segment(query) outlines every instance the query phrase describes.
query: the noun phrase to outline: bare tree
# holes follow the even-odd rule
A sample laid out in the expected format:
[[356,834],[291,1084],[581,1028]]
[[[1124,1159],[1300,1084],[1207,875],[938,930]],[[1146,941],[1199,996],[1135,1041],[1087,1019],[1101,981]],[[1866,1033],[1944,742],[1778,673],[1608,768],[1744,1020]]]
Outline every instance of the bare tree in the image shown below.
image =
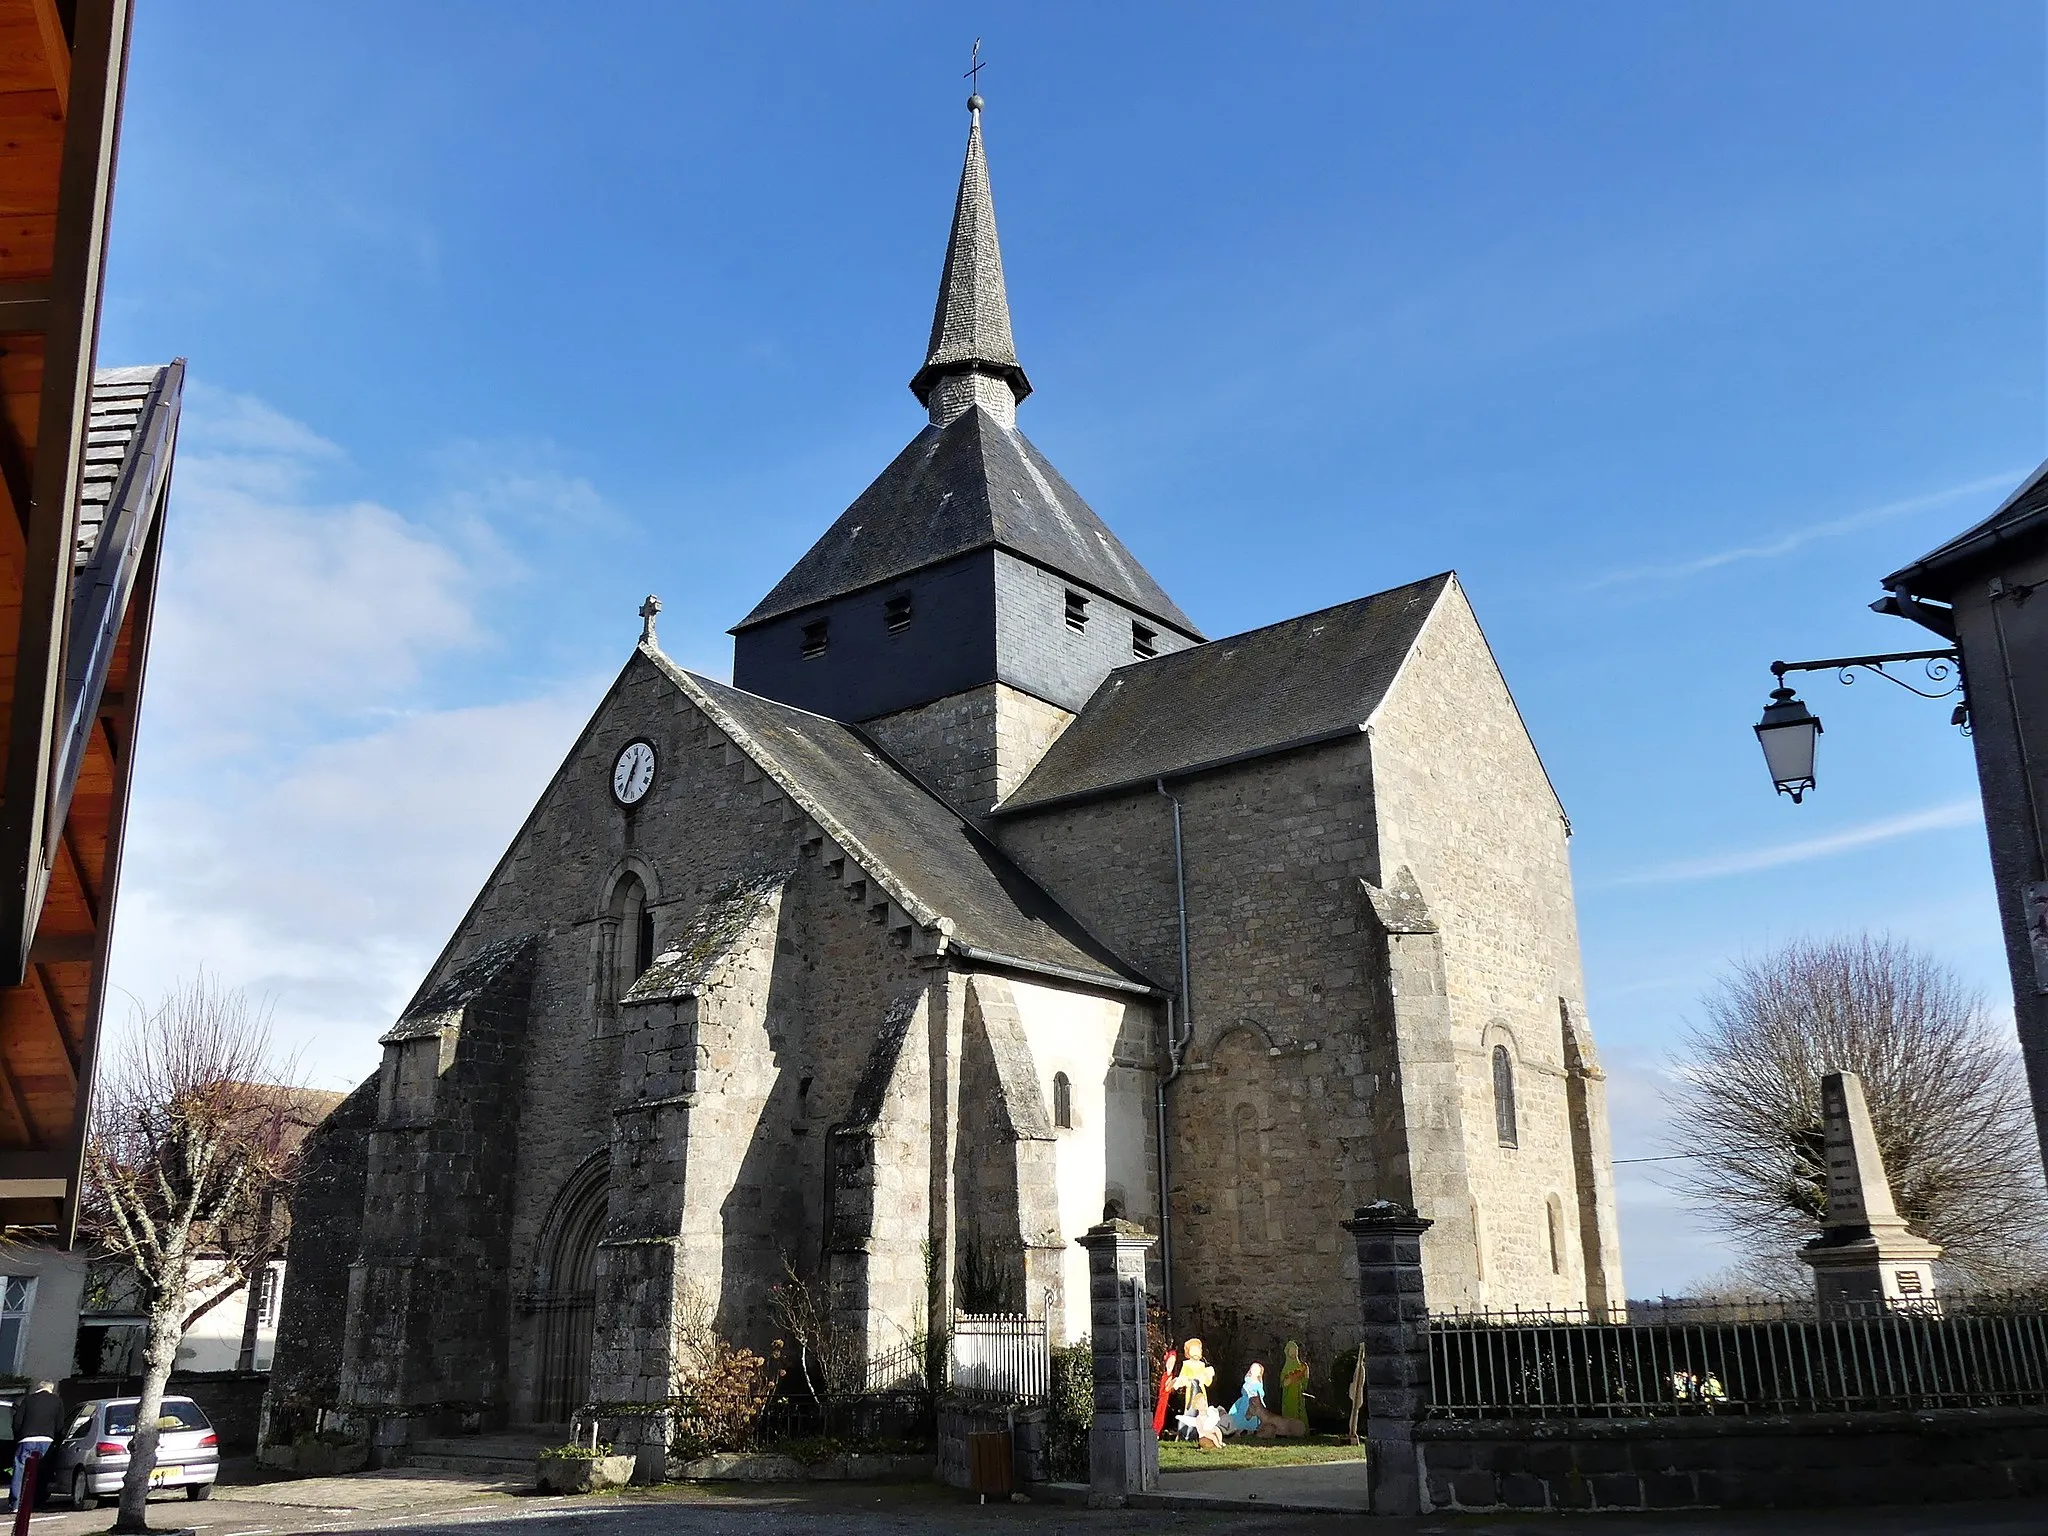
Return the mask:
[[82,1232],[94,1245],[133,1264],[146,1318],[141,1394],[115,1531],[146,1531],[146,1494],[155,1460],[162,1400],[183,1334],[201,1317],[243,1286],[279,1243],[275,1214],[282,1211],[308,1121],[303,1092],[279,1080],[295,1069],[273,1052],[267,1012],[204,974],[169,993],[154,1012],[141,1019],[104,1065],[94,1094],[81,1217]]
[[1936,959],[1898,940],[1866,935],[1826,941],[1802,940],[1733,967],[1703,1003],[1706,1018],[1683,1038],[1669,1141],[1678,1183],[1715,1211],[1749,1251],[1740,1267],[1756,1273],[1815,1235],[1826,1208],[1826,1167],[1820,1079],[1836,1069],[1860,1073],[1899,1210],[1914,1229],[1946,1249],[1945,1260],[1967,1284],[2000,1289],[2034,1282],[2048,1247],[2048,1211],[2023,1079],[2007,1032],[1988,1017],[1982,997]]

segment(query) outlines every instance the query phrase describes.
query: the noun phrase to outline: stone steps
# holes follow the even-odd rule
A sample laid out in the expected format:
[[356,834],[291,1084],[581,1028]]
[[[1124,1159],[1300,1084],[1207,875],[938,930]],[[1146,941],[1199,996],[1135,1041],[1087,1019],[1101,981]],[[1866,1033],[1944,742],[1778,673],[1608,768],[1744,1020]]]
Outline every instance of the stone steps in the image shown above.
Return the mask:
[[432,1439],[416,1442],[391,1459],[392,1464],[418,1469],[457,1472],[480,1477],[518,1477],[530,1483],[534,1473],[535,1457],[545,1447],[561,1443],[560,1436],[547,1438],[504,1435],[484,1435]]

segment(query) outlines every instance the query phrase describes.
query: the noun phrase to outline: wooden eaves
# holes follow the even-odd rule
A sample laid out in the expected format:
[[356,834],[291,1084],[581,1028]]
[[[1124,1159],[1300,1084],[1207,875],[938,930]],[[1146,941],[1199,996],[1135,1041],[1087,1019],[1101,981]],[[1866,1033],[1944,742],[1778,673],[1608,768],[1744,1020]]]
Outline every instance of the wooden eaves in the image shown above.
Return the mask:
[[[0,713],[7,720],[0,785],[0,1224],[71,1242],[125,814],[134,712],[140,695],[183,367],[122,371],[96,404],[93,373],[132,0],[0,0]],[[89,469],[88,435],[104,440]]]

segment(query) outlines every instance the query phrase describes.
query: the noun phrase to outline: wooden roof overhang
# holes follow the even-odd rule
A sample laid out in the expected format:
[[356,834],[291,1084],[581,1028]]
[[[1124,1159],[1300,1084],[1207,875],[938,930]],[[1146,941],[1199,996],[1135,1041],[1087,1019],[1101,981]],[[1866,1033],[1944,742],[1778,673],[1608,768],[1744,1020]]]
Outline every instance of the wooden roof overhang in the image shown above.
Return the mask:
[[133,716],[141,685],[183,367],[123,372],[106,403],[133,406],[105,417],[122,428],[114,473],[88,463],[95,406],[93,373],[132,0],[0,0],[0,713],[6,720],[0,781],[0,1225],[43,1228],[67,1244],[73,1231],[125,808]]

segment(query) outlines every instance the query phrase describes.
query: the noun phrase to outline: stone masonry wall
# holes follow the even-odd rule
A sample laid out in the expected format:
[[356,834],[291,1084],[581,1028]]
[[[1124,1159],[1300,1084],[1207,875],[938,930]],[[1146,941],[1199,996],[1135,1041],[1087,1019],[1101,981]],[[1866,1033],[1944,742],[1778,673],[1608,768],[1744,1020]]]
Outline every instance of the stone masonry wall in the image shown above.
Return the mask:
[[864,722],[863,729],[964,816],[980,821],[998,800],[1016,788],[1073,718],[1073,713],[1001,683],[992,683],[918,707]]
[[[1621,1296],[1618,1245],[1608,1242],[1589,1256],[1581,1237],[1581,1190],[1595,1187],[1575,1163],[1564,1044],[1566,1009],[1590,1053],[1565,821],[1536,752],[1463,593],[1454,583],[1428,622],[1370,728],[1382,867],[1410,866],[1441,933],[1449,1007],[1466,1100],[1463,1115],[1479,1239],[1478,1299],[1489,1305],[1585,1305],[1589,1264],[1606,1271],[1602,1294]],[[1495,1045],[1506,1046],[1514,1065],[1517,1139],[1510,1147],[1497,1135],[1491,1059]],[[1603,1082],[1584,1083],[1600,1160],[1607,1158]],[[1434,1283],[1450,1262],[1441,1228],[1424,1241]],[[1606,1235],[1615,1232],[1611,1206],[1592,1223]],[[1557,1267],[1551,1264],[1552,1224],[1557,1228]]]
[[[613,1143],[614,1123],[644,1028],[675,1029],[680,1022],[628,1003],[599,1033],[594,969],[604,961],[600,933],[619,879],[629,872],[646,886],[659,953],[704,905],[737,882],[788,873],[764,1000],[756,985],[742,1005],[697,1016],[695,1030],[715,1015],[750,1034],[695,1041],[700,1062],[745,1072],[753,1113],[662,1109],[654,1117],[680,1168],[729,1181],[708,1203],[686,1202],[692,1224],[679,1273],[713,1289],[720,1322],[740,1337],[766,1342],[765,1296],[786,1252],[798,1269],[815,1273],[824,1259],[826,1147],[833,1126],[853,1117],[856,1086],[891,1007],[932,975],[889,929],[854,872],[828,868],[805,842],[804,817],[746,759],[706,731],[706,722],[652,664],[637,656],[626,668],[426,982],[427,990],[487,943],[516,932],[538,935],[526,1069],[514,1095],[520,1129],[509,1198],[509,1268],[518,1293],[541,1289],[540,1250],[548,1214],[571,1173]],[[654,789],[636,810],[620,809],[609,794],[609,769],[620,746],[638,736],[653,741],[659,762]],[[511,1326],[512,1417],[530,1415],[538,1369],[538,1315],[516,1307]],[[885,1304],[892,1313],[923,1298],[918,1233],[886,1260]],[[907,1265],[919,1271],[913,1296],[892,1272]],[[889,1322],[907,1333],[925,1325],[915,1314]],[[885,1124],[890,1147],[903,1138]]]
[[1494,1422],[1424,1421],[1415,1427],[1426,1510],[1647,1510],[1687,1508],[1856,1507],[2040,1496],[2048,1492],[2048,1411],[2037,1409],[1960,1409],[1897,1413]]
[[[1175,1309],[1235,1309],[1264,1347],[1294,1336],[1321,1361],[1357,1342],[1355,1260],[1340,1243],[1339,1220],[1378,1196],[1372,1156],[1372,1068],[1366,1056],[1382,1004],[1361,931],[1361,879],[1374,876],[1370,759],[1362,736],[1172,782],[1183,803],[1194,1036],[1184,1072],[1168,1092]],[[1179,965],[1171,806],[1149,787],[994,822],[1004,848],[1104,939],[1164,985],[1175,986]],[[1132,1210],[1132,1218],[1155,1221],[1156,1212]]]
[[270,1378],[269,1413],[274,1430],[286,1438],[317,1428],[315,1412],[336,1402],[350,1267],[358,1252],[363,1216],[369,1133],[376,1120],[378,1082],[374,1076],[342,1101],[309,1135],[300,1177],[291,1201],[291,1235]]
[[351,1272],[340,1376],[341,1402],[376,1422],[374,1443],[381,1448],[403,1443],[418,1419],[443,1428],[468,1415],[502,1424],[507,1416],[505,1335],[511,1299],[507,1258],[508,1220],[518,1120],[505,1106],[515,1100],[523,1062],[533,962],[528,944],[476,996],[417,1036],[389,1042],[380,1074],[378,1124],[369,1132],[360,1253]]

